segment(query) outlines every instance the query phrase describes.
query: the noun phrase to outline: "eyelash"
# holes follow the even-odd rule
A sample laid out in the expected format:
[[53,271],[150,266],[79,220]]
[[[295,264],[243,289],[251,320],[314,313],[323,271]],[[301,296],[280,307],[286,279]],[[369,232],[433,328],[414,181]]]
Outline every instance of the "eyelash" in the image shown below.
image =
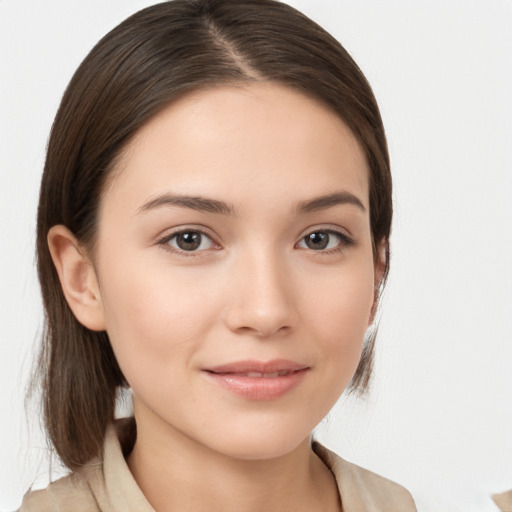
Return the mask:
[[321,255],[327,255],[332,254],[339,253],[343,251],[352,246],[356,245],[356,241],[343,232],[337,230],[325,228],[317,228],[304,235],[296,245],[306,240],[307,237],[314,234],[323,233],[327,234],[331,237],[333,235],[338,238],[338,244],[334,247],[330,249],[326,250],[317,250],[311,249],[306,247],[305,249],[309,249],[314,253]]
[[[176,254],[187,257],[196,257],[201,255],[201,253],[208,249],[188,251],[173,247],[169,244],[175,237],[189,233],[196,233],[210,240],[215,247],[214,250],[218,250],[220,247],[211,236],[201,229],[195,228],[183,229],[174,232],[158,240],[157,244],[167,251]],[[295,245],[295,248],[309,236],[320,233],[326,234],[330,236],[334,235],[339,241],[336,247],[326,250],[315,250],[308,247],[303,248],[319,255],[325,255],[339,253],[356,244],[355,240],[344,233],[333,229],[327,229],[317,228],[305,234]]]
[[187,257],[196,257],[201,255],[201,253],[205,251],[205,249],[198,251],[188,251],[173,247],[169,244],[175,237],[189,233],[197,233],[206,238],[210,240],[215,247],[214,251],[215,250],[220,247],[214,240],[211,236],[204,231],[198,228],[190,228],[188,229],[182,229],[165,236],[157,241],[157,245],[161,246],[165,250],[172,253]]

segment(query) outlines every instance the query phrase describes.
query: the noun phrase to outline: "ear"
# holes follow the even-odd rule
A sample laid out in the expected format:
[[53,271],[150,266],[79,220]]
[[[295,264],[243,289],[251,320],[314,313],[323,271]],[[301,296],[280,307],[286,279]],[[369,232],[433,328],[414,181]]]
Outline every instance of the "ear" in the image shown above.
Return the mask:
[[52,259],[58,274],[63,293],[70,308],[78,321],[87,328],[96,331],[106,330],[102,303],[96,273],[92,263],[78,243],[74,235],[64,225],[55,225],[49,231],[47,239]]
[[374,298],[369,321],[369,325],[371,325],[375,319],[378,309],[382,281],[387,264],[388,253],[389,249],[389,241],[385,239],[382,239],[377,246],[374,264]]

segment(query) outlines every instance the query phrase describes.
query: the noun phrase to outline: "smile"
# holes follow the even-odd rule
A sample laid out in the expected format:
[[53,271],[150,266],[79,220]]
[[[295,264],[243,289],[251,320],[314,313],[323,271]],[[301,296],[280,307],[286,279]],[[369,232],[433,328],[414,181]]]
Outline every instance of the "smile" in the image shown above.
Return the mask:
[[256,378],[271,378],[284,376],[289,374],[293,372],[292,371],[284,370],[280,370],[282,371],[270,372],[272,373],[254,372],[256,371],[241,373],[227,373],[228,375],[247,376],[245,377]]
[[310,368],[306,365],[287,360],[275,360],[270,362],[242,361],[203,370],[211,382],[237,395],[250,400],[274,400],[281,397],[296,388],[301,382]]

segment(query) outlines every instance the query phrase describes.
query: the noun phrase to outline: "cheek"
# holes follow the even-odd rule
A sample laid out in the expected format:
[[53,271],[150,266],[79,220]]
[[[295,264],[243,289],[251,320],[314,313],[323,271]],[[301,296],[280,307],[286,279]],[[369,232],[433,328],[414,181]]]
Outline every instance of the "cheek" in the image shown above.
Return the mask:
[[309,311],[309,325],[312,330],[310,334],[311,338],[316,340],[316,352],[321,363],[321,386],[325,391],[325,406],[328,410],[333,405],[348,384],[356,369],[360,359],[366,331],[369,324],[374,296],[373,265],[362,265],[341,271],[324,282],[323,290],[318,289],[309,296],[308,307],[303,310]]
[[213,307],[216,302],[206,291],[197,286],[193,287],[190,276],[184,276],[158,267],[147,265],[138,265],[133,262],[117,261],[118,265],[106,265],[101,282],[101,293],[108,334],[115,354],[121,368],[129,382],[139,374],[149,375],[159,371],[165,372],[171,366],[190,357],[209,325],[209,319],[214,317]]
[[318,421],[331,409],[345,389],[353,376],[360,360],[365,334],[369,322],[373,300],[373,265],[362,264],[338,269],[334,272],[326,271],[325,276],[315,275],[315,283],[311,280],[303,293],[302,313],[303,325],[308,329],[305,338],[310,340],[310,348],[314,356],[316,370],[312,376],[315,381],[315,386],[311,388],[311,393],[308,398],[314,405],[311,409],[311,422]]
[[359,339],[363,338],[369,324],[374,297],[374,290],[373,267],[367,264],[340,270],[339,272],[332,272],[329,277],[322,281],[322,286],[309,286],[306,298],[308,304],[303,307],[303,311],[309,311],[309,317],[312,323],[322,335],[319,337],[338,347],[344,344],[350,344]]

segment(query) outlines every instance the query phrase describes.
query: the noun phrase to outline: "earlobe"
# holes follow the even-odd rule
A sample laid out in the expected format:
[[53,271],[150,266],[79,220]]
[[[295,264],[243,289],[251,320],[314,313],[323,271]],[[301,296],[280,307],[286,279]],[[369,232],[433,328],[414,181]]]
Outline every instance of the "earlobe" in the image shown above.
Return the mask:
[[103,310],[96,272],[90,260],[80,247],[74,235],[64,225],[56,225],[50,229],[47,239],[52,259],[58,274],[61,286],[68,305],[79,322],[89,329],[97,331],[105,330],[105,324]]

